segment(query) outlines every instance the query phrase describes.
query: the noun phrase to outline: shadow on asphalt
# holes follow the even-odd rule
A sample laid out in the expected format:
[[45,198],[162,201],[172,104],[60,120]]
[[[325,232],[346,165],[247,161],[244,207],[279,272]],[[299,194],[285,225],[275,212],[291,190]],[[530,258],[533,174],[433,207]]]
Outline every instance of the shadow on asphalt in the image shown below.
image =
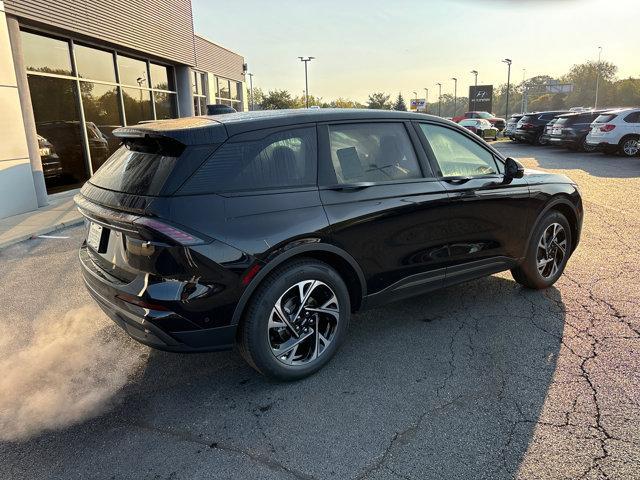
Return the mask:
[[559,169],[563,170],[570,169],[580,169],[596,177],[615,178],[632,178],[640,176],[640,157],[629,158],[612,154],[606,154],[598,152],[588,153],[550,146],[535,146],[523,143],[499,142],[501,143],[493,145],[508,156],[510,149],[517,149],[517,157],[535,157],[541,167],[548,170]]
[[[452,478],[478,478],[478,469],[486,469],[487,477],[496,478],[514,473],[524,456],[554,373],[564,326],[564,316],[560,292],[553,287],[545,292],[525,291],[509,278],[495,276],[357,315],[350,328],[349,338],[336,358],[319,374],[300,382],[288,384],[271,383],[246,366],[235,352],[181,356],[152,350],[143,377],[129,387],[129,398],[121,409],[132,422],[176,432],[226,449],[258,452],[297,471],[320,477],[336,470],[340,479],[366,472],[374,475],[393,452],[394,469],[412,475],[443,475]],[[331,454],[313,447],[318,444],[341,446]]]

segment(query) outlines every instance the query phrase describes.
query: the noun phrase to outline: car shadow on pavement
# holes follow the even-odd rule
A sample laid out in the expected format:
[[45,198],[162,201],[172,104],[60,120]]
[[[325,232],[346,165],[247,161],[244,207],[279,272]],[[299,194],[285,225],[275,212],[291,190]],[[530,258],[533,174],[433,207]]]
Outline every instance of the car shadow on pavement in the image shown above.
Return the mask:
[[583,152],[549,146],[532,146],[534,145],[501,142],[498,148],[504,155],[522,158],[531,157],[536,159],[540,167],[549,170],[569,170],[573,169],[582,170],[596,177],[611,178],[634,178],[640,176],[640,157],[629,158],[612,154],[606,154],[598,152],[590,153]]
[[[314,376],[295,383],[270,382],[247,366],[236,352],[182,355],[150,350],[145,369],[129,383],[112,412],[64,431],[45,434],[26,443],[26,448],[40,451],[41,463],[55,465],[55,471],[64,478],[110,478],[115,470],[117,478],[201,478],[201,474],[215,469],[233,472],[224,478],[344,478],[394,478],[391,473],[408,478],[512,478],[525,455],[556,370],[564,325],[562,298],[558,290],[532,291],[521,288],[505,273],[355,315],[347,339],[334,360]],[[59,461],[73,451],[73,461]]]

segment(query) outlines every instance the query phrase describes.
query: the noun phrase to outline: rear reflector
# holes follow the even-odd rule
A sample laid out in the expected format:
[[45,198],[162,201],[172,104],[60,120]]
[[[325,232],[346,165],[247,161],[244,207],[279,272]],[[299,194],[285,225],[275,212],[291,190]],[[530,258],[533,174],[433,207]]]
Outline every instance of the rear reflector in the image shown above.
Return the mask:
[[156,219],[147,217],[140,217],[133,222],[134,224],[143,226],[153,231],[161,234],[182,245],[188,246],[207,243],[204,240],[165,223]]

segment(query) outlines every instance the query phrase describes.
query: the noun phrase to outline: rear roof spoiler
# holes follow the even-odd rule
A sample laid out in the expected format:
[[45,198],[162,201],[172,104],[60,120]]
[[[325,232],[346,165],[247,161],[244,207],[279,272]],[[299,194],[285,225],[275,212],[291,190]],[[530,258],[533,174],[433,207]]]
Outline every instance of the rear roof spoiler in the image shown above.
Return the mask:
[[118,128],[113,131],[113,135],[119,138],[124,139],[143,138],[147,137],[154,138],[163,137],[172,139],[186,145],[198,145],[224,142],[228,137],[225,126],[221,123],[209,118],[200,117],[185,118],[159,121]]

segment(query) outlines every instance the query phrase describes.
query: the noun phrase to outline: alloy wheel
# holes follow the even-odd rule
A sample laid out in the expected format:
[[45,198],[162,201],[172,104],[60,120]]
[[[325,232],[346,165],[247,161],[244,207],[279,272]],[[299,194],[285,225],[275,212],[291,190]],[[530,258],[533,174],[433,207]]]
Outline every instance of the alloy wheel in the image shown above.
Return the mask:
[[630,156],[636,155],[640,150],[640,143],[638,140],[634,139],[629,139],[624,142],[622,149],[625,154],[625,155]]
[[541,276],[546,279],[553,277],[559,270],[566,255],[567,245],[567,237],[564,227],[558,223],[551,223],[544,231],[538,243],[536,260],[538,270]]
[[268,324],[268,337],[272,353],[281,362],[287,365],[304,365],[314,361],[322,355],[334,339],[340,318],[339,313],[339,304],[336,294],[327,284],[317,280],[303,280],[290,287],[276,302],[271,312]]

